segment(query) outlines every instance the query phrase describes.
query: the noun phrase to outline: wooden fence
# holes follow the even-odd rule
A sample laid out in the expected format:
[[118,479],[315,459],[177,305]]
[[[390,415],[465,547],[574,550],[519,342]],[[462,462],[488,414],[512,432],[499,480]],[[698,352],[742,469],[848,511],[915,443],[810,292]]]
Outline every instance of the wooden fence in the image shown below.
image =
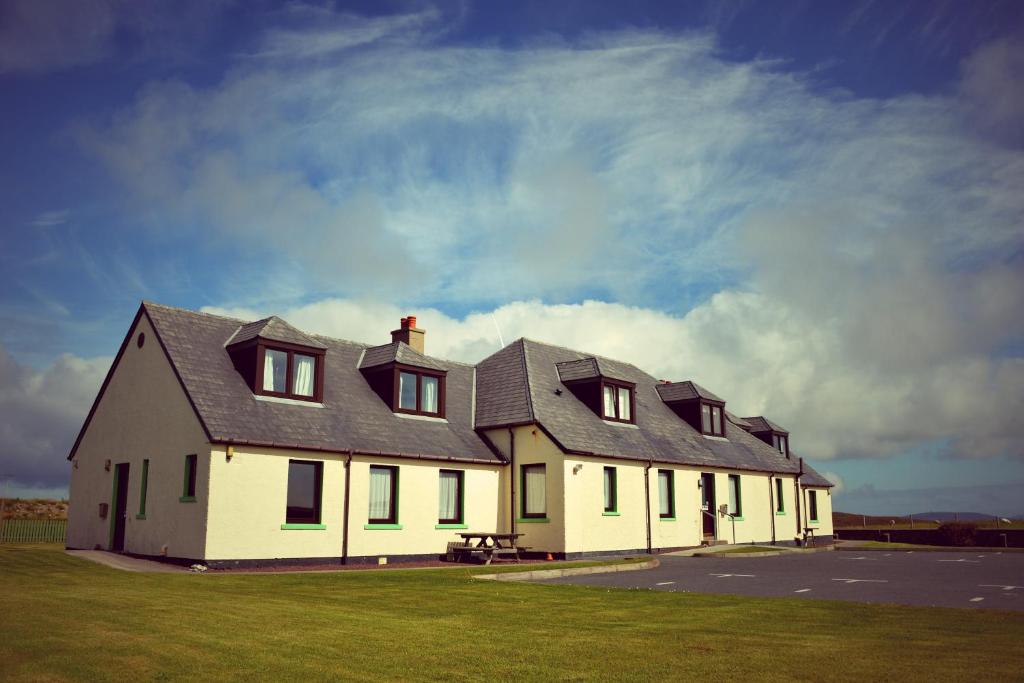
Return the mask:
[[6,519],[0,521],[0,543],[64,543],[67,523],[67,519]]

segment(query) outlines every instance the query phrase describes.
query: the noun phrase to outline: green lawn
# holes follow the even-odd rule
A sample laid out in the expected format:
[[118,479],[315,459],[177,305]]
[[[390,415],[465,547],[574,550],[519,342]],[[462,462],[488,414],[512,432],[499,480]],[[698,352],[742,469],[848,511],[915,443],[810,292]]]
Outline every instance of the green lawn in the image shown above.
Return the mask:
[[794,599],[764,599],[480,581],[469,578],[474,569],[292,574],[131,574],[69,557],[56,548],[0,546],[0,681],[116,680],[122,683],[139,680],[393,680],[397,679],[504,680],[682,680],[699,679],[852,680],[906,679],[1019,680],[1024,615],[1006,612],[876,606]]

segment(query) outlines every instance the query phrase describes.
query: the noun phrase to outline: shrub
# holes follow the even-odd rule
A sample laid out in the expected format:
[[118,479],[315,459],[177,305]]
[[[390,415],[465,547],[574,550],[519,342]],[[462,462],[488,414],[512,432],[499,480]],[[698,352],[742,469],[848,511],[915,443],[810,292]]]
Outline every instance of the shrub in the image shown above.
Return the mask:
[[974,546],[975,544],[977,525],[973,523],[957,522],[947,522],[939,525],[938,532],[941,544],[951,546]]

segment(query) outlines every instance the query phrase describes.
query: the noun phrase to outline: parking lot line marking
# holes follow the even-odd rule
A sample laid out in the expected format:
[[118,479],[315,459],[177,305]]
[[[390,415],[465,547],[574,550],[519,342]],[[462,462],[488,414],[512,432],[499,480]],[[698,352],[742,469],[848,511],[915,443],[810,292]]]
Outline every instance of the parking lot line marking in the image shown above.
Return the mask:
[[800,589],[793,591],[796,593],[802,593],[811,591],[813,589],[805,588],[804,589]]
[[659,586],[672,585],[676,583],[673,581],[666,581],[668,582],[663,582],[657,583],[654,585]]
[[752,578],[756,575],[732,574],[723,574],[709,573],[710,576],[714,576],[718,578],[741,577],[745,577]]
[[977,560],[971,560],[963,558],[961,558],[954,560],[944,559],[936,560],[939,562],[944,562],[965,563],[981,563]]
[[849,584],[861,582],[878,582],[885,583],[889,581],[885,580],[859,579],[841,578],[833,578],[832,581],[840,581]]
[[984,600],[984,598],[982,597],[977,597],[969,599],[972,602],[979,602]]
[[1004,591],[1008,591],[1016,589],[1022,586],[1007,585],[989,584],[980,584],[979,587],[995,587],[1003,589]]
[[858,556],[856,557],[843,557],[843,559],[856,560],[875,560],[879,559],[876,557]]

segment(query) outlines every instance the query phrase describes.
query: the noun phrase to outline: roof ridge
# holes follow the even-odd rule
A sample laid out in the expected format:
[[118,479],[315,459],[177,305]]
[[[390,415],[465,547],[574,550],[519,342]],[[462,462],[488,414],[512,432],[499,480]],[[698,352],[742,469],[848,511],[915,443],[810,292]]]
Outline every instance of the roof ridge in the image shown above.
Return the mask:
[[239,318],[211,313],[204,311],[169,305],[143,299],[140,304],[145,308],[157,308],[172,311],[182,312],[201,316],[245,324],[248,324],[259,321],[250,321]]
[[599,361],[603,360],[630,366],[641,373],[657,381],[657,379],[652,375],[635,364],[629,361],[620,360],[612,357],[572,348],[566,346],[533,339],[523,336],[516,341],[522,341],[581,354],[585,356]]
[[527,356],[527,348],[525,337],[521,337],[519,340],[521,351],[521,358],[524,375],[524,379],[526,386],[527,403],[531,422],[536,420],[536,413],[534,409],[533,392],[533,387],[530,381],[529,370],[529,362]]

